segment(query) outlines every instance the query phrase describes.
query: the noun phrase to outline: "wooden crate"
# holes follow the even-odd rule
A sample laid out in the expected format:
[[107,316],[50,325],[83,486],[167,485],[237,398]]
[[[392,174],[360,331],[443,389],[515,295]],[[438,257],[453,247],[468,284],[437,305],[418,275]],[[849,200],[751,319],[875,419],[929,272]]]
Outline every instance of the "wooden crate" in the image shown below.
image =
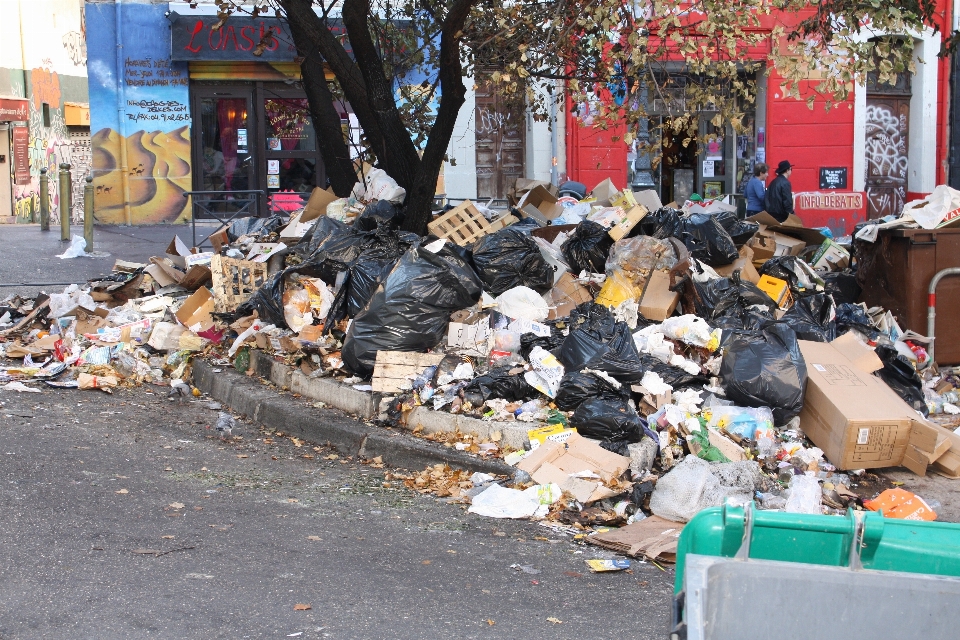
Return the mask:
[[444,356],[443,354],[428,354],[408,352],[388,351],[378,351],[372,381],[372,391],[383,393],[399,393],[403,387],[409,388],[409,383],[411,379],[422,373],[425,368],[439,364]]
[[246,301],[267,281],[267,264],[223,257],[215,254],[211,262],[212,281],[215,300],[215,311],[219,313],[232,312],[241,304]]
[[467,200],[458,206],[442,215],[427,225],[429,232],[438,237],[449,240],[461,246],[467,246],[483,236],[491,233],[491,226],[471,201]]

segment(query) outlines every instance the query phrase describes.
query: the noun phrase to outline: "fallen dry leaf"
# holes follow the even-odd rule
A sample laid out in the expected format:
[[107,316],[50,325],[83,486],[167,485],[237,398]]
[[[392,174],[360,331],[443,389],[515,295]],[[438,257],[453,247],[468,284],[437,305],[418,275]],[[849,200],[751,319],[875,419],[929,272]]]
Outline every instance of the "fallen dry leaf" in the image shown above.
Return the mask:
[[173,471],[172,467],[168,467],[163,470],[165,471]]
[[293,609],[296,611],[302,611],[311,610],[312,606],[309,604],[301,604],[299,603],[294,605]]
[[287,499],[288,504],[289,503],[295,503],[299,502],[299,500],[294,498],[291,498]]
[[121,489],[117,491],[114,493],[121,494],[127,494],[130,492],[126,489]]
[[160,537],[163,539],[173,539],[176,537],[172,535],[165,535]]
[[562,624],[562,621],[554,617],[549,617],[548,616],[547,621],[556,624]]
[[307,539],[313,541],[322,541],[322,538],[318,536],[314,535],[310,535],[312,536],[307,536]]
[[244,459],[249,457],[248,455],[244,454],[238,454],[237,457],[241,459]]
[[184,508],[185,504],[178,502],[173,502],[175,503],[170,503],[168,506],[171,508],[176,509],[180,509]]
[[428,565],[431,564],[432,561],[430,560],[426,560],[422,561],[423,566],[424,565]]
[[340,457],[336,454],[331,454],[324,457],[325,460],[336,460]]
[[486,621],[489,626],[491,626],[495,625],[495,621],[491,619],[487,619]]

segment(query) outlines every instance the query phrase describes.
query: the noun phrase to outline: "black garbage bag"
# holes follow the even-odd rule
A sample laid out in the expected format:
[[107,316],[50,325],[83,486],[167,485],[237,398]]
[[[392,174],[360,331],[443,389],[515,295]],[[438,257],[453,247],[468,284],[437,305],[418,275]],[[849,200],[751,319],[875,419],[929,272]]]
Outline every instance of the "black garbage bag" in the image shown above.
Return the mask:
[[630,235],[647,235],[659,239],[666,239],[672,237],[681,238],[683,229],[682,220],[682,211],[664,207],[644,217],[639,224],[634,227],[636,234],[632,233]]
[[570,426],[576,428],[578,433],[585,437],[605,441],[613,441],[638,442],[644,434],[641,418],[636,412],[626,401],[600,398],[593,398],[585,401],[578,407],[569,420]]
[[554,270],[545,260],[536,242],[511,226],[480,238],[473,246],[472,260],[474,268],[482,283],[485,291],[495,297],[510,289],[519,286],[526,286],[542,294],[553,287]]
[[709,383],[709,377],[699,374],[692,374],[678,367],[663,362],[655,357],[648,354],[640,354],[640,363],[646,371],[651,371],[659,375],[662,380],[673,387],[675,391],[685,388],[692,388],[701,389],[703,385]]
[[564,243],[561,247],[561,251],[570,268],[573,273],[579,273],[584,270],[594,273],[604,273],[607,257],[613,244],[613,240],[604,226],[589,220],[584,220],[575,228],[573,233]]
[[629,391],[622,386],[618,389],[608,381],[598,376],[592,374],[579,372],[569,372],[564,375],[560,382],[558,391],[554,400],[557,408],[563,411],[574,411],[585,401],[594,398],[622,401],[629,399]]
[[682,240],[693,257],[711,266],[722,266],[730,264],[739,257],[738,249],[730,235],[713,214],[697,213],[688,216],[682,220]]
[[740,406],[761,407],[766,406],[772,409],[776,425],[782,425],[798,414],[803,406],[803,396],[807,375],[806,365],[798,346],[796,333],[790,327],[780,324],[775,324],[759,332],[736,332],[730,338],[725,347],[720,370],[720,376],[728,398]]
[[569,321],[570,331],[560,347],[559,358],[567,371],[578,371],[597,356],[611,351],[624,361],[637,360],[637,351],[629,328],[625,323],[616,321],[606,307],[590,302],[579,305],[571,314]]
[[879,377],[913,409],[919,411],[926,417],[930,414],[924,397],[922,380],[912,363],[909,359],[898,353],[896,349],[879,344],[874,350],[883,363],[883,368],[874,373]]
[[799,294],[799,278],[795,270],[795,264],[798,258],[795,256],[779,256],[768,260],[757,270],[760,275],[766,275],[786,281],[795,299]]
[[450,313],[473,305],[479,300],[482,290],[481,282],[468,263],[446,244],[435,254],[422,247],[411,248],[405,253],[363,310],[354,319],[347,333],[341,352],[346,368],[356,374],[367,378],[372,374],[377,351],[381,350],[404,351],[421,351],[437,346],[446,335]]
[[874,328],[869,317],[862,306],[858,304],[846,303],[838,303],[836,313],[837,335],[842,335],[853,329],[854,329],[871,339],[875,339],[879,335],[879,331]]
[[274,324],[279,327],[287,327],[283,308],[284,278],[292,269],[288,269],[276,273],[271,277],[244,302],[234,312],[233,317],[239,318],[251,315],[255,309],[259,317],[268,323]]
[[862,288],[857,281],[856,273],[850,270],[825,273],[821,276],[825,284],[825,292],[831,294],[838,305],[846,303],[856,303],[859,299],[862,292]]
[[555,323],[546,323],[551,329],[551,334],[548,336],[542,336],[532,333],[525,333],[521,335],[520,342],[520,354],[525,360],[529,360],[529,354],[537,345],[548,351],[559,353],[559,348],[566,337],[555,327]]
[[321,216],[316,221],[299,240],[294,247],[296,253],[300,256],[301,260],[306,260],[319,249],[320,245],[327,242],[333,237],[351,234],[354,230],[351,226],[327,216]]
[[696,293],[695,304],[697,314],[706,320],[713,326],[719,326],[723,328],[746,328],[754,326],[758,316],[764,320],[773,319],[773,313],[777,306],[770,296],[750,282],[741,279],[739,273],[735,272],[731,277],[713,280],[706,283],[694,283]]
[[830,342],[837,337],[836,306],[832,297],[828,294],[822,293],[799,298],[795,303],[784,315],[780,320],[773,322],[785,324],[793,329],[798,339],[819,342]]
[[404,216],[401,210],[391,202],[384,200],[379,200],[366,206],[354,222],[354,225],[357,229],[365,231],[371,231],[381,227],[398,228],[403,222]]
[[721,211],[713,214],[717,220],[730,236],[736,246],[741,247],[749,241],[759,230],[759,224],[755,222],[751,222],[739,219],[735,212],[727,211]]
[[465,398],[469,399],[468,394],[478,394],[480,402],[473,403],[478,406],[484,401],[491,398],[498,398],[510,401],[523,401],[531,399],[537,396],[539,392],[527,383],[522,372],[512,373],[513,367],[508,367],[493,368],[485,374],[475,377],[464,390]]
[[284,224],[283,218],[279,214],[265,218],[245,217],[235,219],[227,229],[227,235],[230,242],[234,242],[240,237],[244,235],[250,235],[261,236],[269,234]]

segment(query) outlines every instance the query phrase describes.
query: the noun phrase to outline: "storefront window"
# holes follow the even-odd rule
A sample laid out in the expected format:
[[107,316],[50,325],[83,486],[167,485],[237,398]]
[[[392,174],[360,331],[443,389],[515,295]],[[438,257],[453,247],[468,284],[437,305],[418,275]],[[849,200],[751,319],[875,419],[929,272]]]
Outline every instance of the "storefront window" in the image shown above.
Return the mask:
[[248,104],[246,98],[203,98],[201,102],[202,190],[215,191],[247,190],[251,188],[252,157],[250,150]]
[[306,98],[284,98],[272,97],[264,100],[264,112],[265,118],[267,151],[316,151],[315,135]]

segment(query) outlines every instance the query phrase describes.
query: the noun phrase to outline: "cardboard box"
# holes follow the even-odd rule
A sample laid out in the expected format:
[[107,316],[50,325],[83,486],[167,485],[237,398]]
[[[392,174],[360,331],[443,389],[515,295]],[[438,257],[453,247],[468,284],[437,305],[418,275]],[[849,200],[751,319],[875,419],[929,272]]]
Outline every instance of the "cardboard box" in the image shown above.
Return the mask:
[[169,258],[165,258],[151,257],[151,266],[144,270],[149,274],[163,287],[173,284],[178,284],[182,281],[185,274],[174,266]]
[[606,487],[602,482],[577,478],[571,475],[586,471],[593,471],[604,481],[616,480],[629,466],[631,459],[608,451],[573,432],[564,444],[547,440],[524,458],[516,467],[527,472],[538,484],[556,483],[563,491],[572,495],[581,502],[588,503],[616,495],[615,491]]
[[680,299],[680,294],[670,290],[670,276],[668,271],[657,270],[652,273],[639,304],[639,312],[646,319],[661,322],[672,315]]
[[775,250],[775,257],[788,256],[796,256],[803,252],[807,244],[802,239],[794,238],[780,234],[775,234],[776,249]]
[[[806,362],[808,377],[800,419],[800,428],[825,454],[828,460],[840,469],[880,468],[900,465],[906,452],[913,424],[917,421],[915,412],[880,379],[871,374],[869,359],[856,354],[870,349],[847,339],[839,344],[799,341],[800,350]],[[844,352],[855,356],[852,361]]]
[[624,189],[624,190],[616,194],[610,201],[611,206],[624,208],[624,210],[628,210],[638,205],[633,192],[628,189]]
[[531,235],[543,239],[547,242],[553,244],[557,237],[561,233],[565,232],[569,235],[572,234],[578,225],[549,225],[549,226],[533,229],[530,232]]
[[531,451],[536,449],[547,441],[556,442],[562,444],[568,440],[571,434],[577,433],[576,429],[563,427],[560,423],[530,430],[526,433],[531,447]]
[[647,215],[648,211],[646,207],[642,205],[636,205],[629,209],[608,231],[608,235],[615,241],[622,239]]
[[327,211],[327,206],[338,198],[331,189],[324,190],[319,187],[315,187],[302,213],[299,218],[300,223],[308,222],[325,215]]
[[827,239],[816,252],[811,261],[812,266],[816,269],[841,270],[849,266],[850,260],[850,256],[849,252],[831,239]]
[[554,319],[569,316],[576,306],[585,302],[593,302],[593,297],[588,288],[580,284],[571,273],[566,272],[561,277],[552,290],[551,294],[555,308],[551,308],[548,319]]
[[554,196],[558,196],[558,188],[548,181],[534,180],[522,178],[518,178],[512,187],[507,191],[507,200],[511,206],[516,206],[529,191],[537,187],[542,187]]
[[749,241],[748,245],[754,254],[753,263],[758,266],[762,265],[766,261],[774,257],[776,250],[776,239],[771,235],[767,235],[762,233],[758,233]]
[[226,226],[218,231],[210,235],[208,239],[209,239],[214,249],[215,253],[219,254],[223,248],[229,244],[229,238]]
[[769,295],[780,309],[789,309],[793,302],[788,283],[784,280],[767,275],[763,275],[757,283],[757,287]]
[[536,186],[525,194],[517,206],[522,216],[532,218],[542,226],[546,226],[550,221],[560,216],[563,212],[563,206],[558,204],[556,196],[551,193],[543,186]]
[[663,207],[663,205],[656,191],[651,189],[637,192],[634,192],[634,198],[637,203],[646,207],[650,211],[656,211]]
[[619,195],[620,191],[613,184],[609,177],[599,184],[588,194],[595,199],[597,205],[604,207],[611,206],[613,200]]
[[802,220],[794,214],[790,214],[784,223],[779,222],[767,212],[762,212],[746,219],[749,221],[756,222],[770,232],[785,235],[803,240],[806,244],[813,245],[820,245],[827,239],[819,230],[804,227]]
[[194,253],[178,236],[174,236],[166,249],[167,258],[174,264],[179,267],[185,269],[186,267],[186,257]]
[[755,254],[753,249],[747,245],[743,245],[740,249],[738,259],[731,264],[713,268],[717,274],[727,278],[731,277],[734,272],[739,270],[741,280],[755,284],[759,282],[760,276],[754,265]]
[[212,315],[215,305],[213,296],[208,288],[200,288],[184,302],[174,315],[180,323],[194,333],[199,333],[213,327],[213,320]]

